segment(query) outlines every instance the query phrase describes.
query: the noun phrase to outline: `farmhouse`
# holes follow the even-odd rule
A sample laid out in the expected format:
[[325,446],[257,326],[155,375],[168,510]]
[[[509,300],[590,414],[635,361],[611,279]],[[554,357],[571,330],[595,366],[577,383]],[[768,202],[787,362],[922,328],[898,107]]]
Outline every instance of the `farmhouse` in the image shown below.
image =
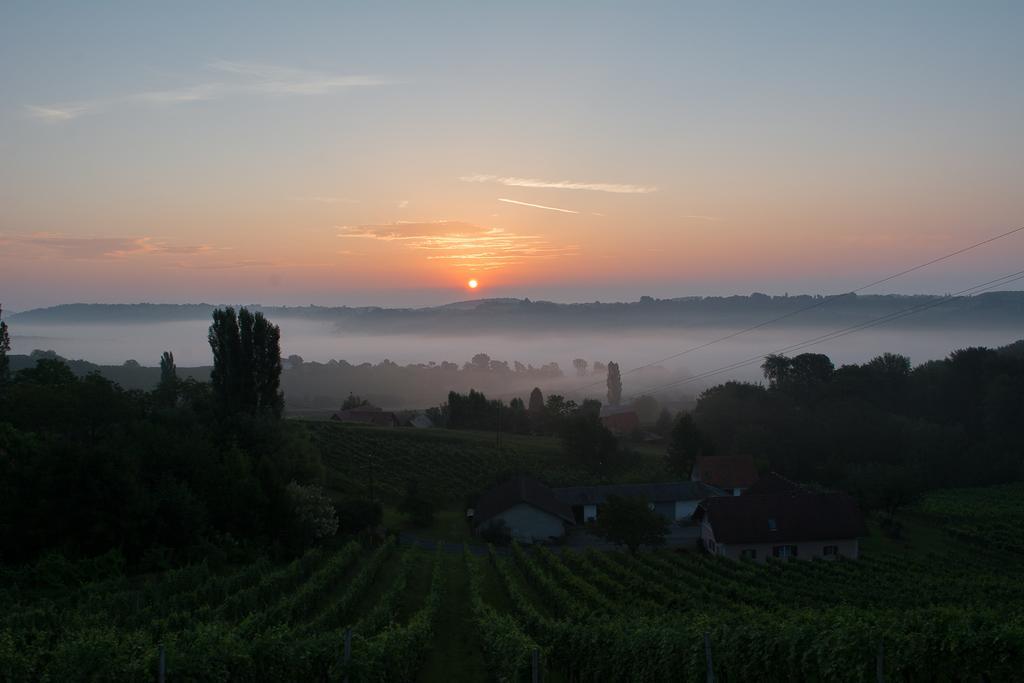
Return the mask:
[[748,559],[763,561],[770,557],[811,559],[818,558],[833,559],[840,556],[856,559],[859,555],[859,538],[867,534],[862,514],[854,499],[845,494],[807,492],[800,488],[772,493],[708,498],[699,505],[693,516],[701,525],[700,534],[702,546],[710,553],[734,559]]
[[702,482],[711,486],[722,489],[736,496],[740,495],[758,480],[758,473],[751,456],[698,456],[691,472],[691,481]]
[[553,489],[555,496],[571,508],[575,522],[581,524],[597,519],[601,506],[606,503],[609,497],[614,496],[643,499],[655,511],[671,521],[687,520],[691,517],[700,501],[707,497],[728,495],[724,492],[701,482],[685,482],[583,486]]
[[640,428],[640,423],[639,416],[633,408],[628,406],[602,406],[600,412],[600,420],[605,428],[617,435],[630,434]]
[[571,508],[555,496],[553,490],[531,477],[519,476],[508,480],[481,495],[474,510],[474,528],[478,532],[493,524],[504,523],[515,540],[529,543],[564,537],[566,524],[572,525],[574,521]]
[[384,427],[396,427],[400,424],[397,416],[392,412],[370,407],[365,407],[356,409],[342,410],[330,416],[332,420],[351,423],[367,424]]

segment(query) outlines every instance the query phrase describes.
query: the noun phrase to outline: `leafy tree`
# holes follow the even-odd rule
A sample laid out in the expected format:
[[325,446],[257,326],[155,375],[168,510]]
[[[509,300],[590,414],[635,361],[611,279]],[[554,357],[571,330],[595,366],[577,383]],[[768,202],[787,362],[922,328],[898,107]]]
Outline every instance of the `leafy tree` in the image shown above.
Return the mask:
[[631,553],[636,553],[641,545],[654,546],[663,545],[669,530],[669,523],[664,517],[649,508],[646,500],[614,496],[610,496],[606,504],[600,508],[597,518],[593,525],[593,532],[603,538],[618,545],[625,545]]
[[636,398],[633,402],[633,408],[642,424],[650,424],[654,423],[658,416],[660,411],[660,405],[655,397],[648,395],[643,395]]
[[770,388],[780,388],[785,383],[790,367],[790,359],[785,356],[776,354],[771,354],[766,356],[761,366],[764,377],[768,380]]
[[290,506],[294,535],[297,539],[301,540],[304,547],[335,534],[339,525],[337,513],[330,499],[318,485],[302,485],[293,481],[287,485],[286,490]]
[[607,368],[607,397],[610,406],[619,406],[622,394],[622,384],[620,372],[618,364],[614,362],[609,362]]
[[470,365],[471,368],[482,371],[487,371],[490,369],[491,359],[489,355],[485,353],[478,353],[472,357]]
[[818,398],[821,392],[823,385],[831,380],[834,372],[834,366],[828,356],[823,354],[804,353],[791,358],[787,381],[787,385],[782,387],[798,398],[806,400]]
[[418,482],[414,479],[410,479],[407,483],[405,494],[398,507],[400,512],[407,516],[411,524],[421,528],[429,527],[433,522],[434,514],[434,505],[422,496],[419,490]]
[[667,449],[667,458],[669,470],[679,477],[689,477],[697,456],[705,454],[710,450],[706,441],[698,429],[692,416],[688,413],[683,413],[677,419],[672,429]]
[[281,359],[280,354],[280,329],[266,320],[262,313],[252,314],[244,307],[236,314],[232,307],[213,311],[213,322],[209,330],[208,338],[215,362],[210,375],[214,393],[220,401],[221,409],[228,415],[239,413],[258,414],[280,417],[283,410],[283,396],[280,390]]
[[381,523],[383,516],[383,508],[379,502],[362,499],[348,499],[333,504],[337,515],[339,524],[339,532],[352,534],[376,527]]
[[537,386],[531,392],[529,398],[529,412],[536,416],[543,414],[545,407],[545,403],[543,395],[541,391]]
[[673,428],[673,421],[671,413],[666,408],[662,408],[654,427],[654,431],[661,436],[667,436]]
[[579,414],[589,415],[599,419],[601,408],[601,402],[595,399],[584,399],[579,408]]
[[9,361],[8,354],[11,348],[10,340],[7,323],[2,320],[2,306],[0,306],[0,388],[9,380]]
[[572,361],[573,365],[576,370],[578,376],[582,377],[587,374],[588,363],[585,359],[577,358]]
[[160,361],[160,380],[156,392],[158,400],[163,406],[172,406],[176,404],[178,394],[179,380],[177,376],[176,367],[173,354],[166,350],[162,355]]
[[488,400],[484,394],[471,389],[466,396],[454,391],[449,392],[447,407],[447,426],[452,429],[465,429],[492,430],[497,428],[497,424],[500,401],[494,400]]
[[563,448],[567,455],[574,461],[584,465],[593,472],[604,473],[614,468],[618,463],[618,443],[615,437],[601,422],[595,415],[577,413],[565,419],[560,429]]
[[344,410],[351,410],[370,405],[369,401],[357,395],[350,393],[342,404],[341,409]]
[[573,414],[577,409],[577,404],[571,400],[566,400],[564,396],[556,394],[551,394],[547,397],[544,410],[548,417],[555,421]]
[[59,387],[72,385],[76,383],[77,379],[68,365],[63,360],[43,358],[37,361],[35,368],[26,368],[19,371],[15,378],[16,382],[24,384],[33,384],[48,387]]
[[598,361],[594,361],[592,364],[592,370],[593,374],[598,375],[605,373],[607,369],[605,363]]

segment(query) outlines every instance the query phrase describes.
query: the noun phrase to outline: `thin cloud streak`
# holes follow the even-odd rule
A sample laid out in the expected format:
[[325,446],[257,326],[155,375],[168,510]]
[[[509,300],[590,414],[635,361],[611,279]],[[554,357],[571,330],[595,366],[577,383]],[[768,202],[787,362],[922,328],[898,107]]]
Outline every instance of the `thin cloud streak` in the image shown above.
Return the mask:
[[213,247],[205,244],[197,245],[176,245],[149,237],[74,237],[57,234],[34,234],[32,235],[10,235],[0,236],[0,243],[13,248],[5,249],[2,255],[14,258],[59,259],[79,261],[123,259],[134,256],[151,254],[196,255],[206,254],[214,251]]
[[71,120],[86,114],[104,112],[123,106],[145,104],[162,106],[222,99],[237,96],[261,96],[324,95],[352,88],[385,85],[392,82],[375,76],[365,75],[344,76],[245,62],[219,61],[206,67],[230,80],[208,81],[173,89],[143,91],[116,97],[66,103],[43,105],[28,105],[24,108],[30,117],[50,123],[59,123]]
[[579,211],[530,203],[506,198],[498,198],[498,201],[513,204],[546,210],[572,214],[579,214]]
[[583,190],[623,194],[646,194],[656,192],[658,188],[653,186],[643,186],[630,184],[596,183],[569,181],[550,181],[532,178],[510,177],[482,174],[476,174],[458,178],[463,182],[480,183],[498,183],[506,186],[519,187],[556,189]]
[[398,243],[408,248],[427,252],[426,260],[451,262],[457,267],[490,270],[534,260],[576,255],[576,246],[561,247],[552,245],[542,236],[512,233],[499,228],[488,228],[458,221],[437,221],[433,222],[399,222],[382,225],[339,226],[338,238],[363,239]]
[[329,204],[353,204],[360,203],[361,200],[343,197],[323,196],[295,196],[288,198],[292,201],[305,202],[311,202]]

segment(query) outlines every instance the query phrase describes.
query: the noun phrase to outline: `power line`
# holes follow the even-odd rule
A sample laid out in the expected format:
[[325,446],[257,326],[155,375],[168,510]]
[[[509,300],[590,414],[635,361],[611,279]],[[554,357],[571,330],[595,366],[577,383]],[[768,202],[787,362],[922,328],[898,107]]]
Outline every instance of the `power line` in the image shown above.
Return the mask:
[[1024,279],[1024,269],[965,289],[955,293],[946,295],[937,299],[903,309],[816,337],[792,344],[770,352],[742,360],[689,377],[654,387],[649,387],[639,392],[630,394],[628,398],[635,398],[643,393],[654,392],[695,381],[762,361],[766,355],[783,354],[835,339],[927,310],[969,293],[976,295],[991,289]]
[[[663,358],[630,369],[622,373],[623,376],[645,369],[753,331],[774,323],[819,307],[843,297],[854,295],[862,291],[932,265],[1022,231],[1024,231],[1024,225],[975,243],[954,251],[861,286],[851,291],[823,298],[807,306],[800,308],[751,326],[708,341]],[[576,387],[572,392],[577,392],[603,384],[604,380]]]

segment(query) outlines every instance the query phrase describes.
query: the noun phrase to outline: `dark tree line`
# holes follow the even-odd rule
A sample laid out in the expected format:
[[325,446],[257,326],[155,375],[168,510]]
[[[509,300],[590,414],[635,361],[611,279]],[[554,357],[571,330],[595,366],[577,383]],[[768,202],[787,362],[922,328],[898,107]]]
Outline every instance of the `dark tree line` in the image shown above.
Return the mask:
[[153,392],[126,390],[95,373],[78,378],[59,358],[41,358],[0,385],[0,561],[26,561],[54,549],[79,558],[117,549],[131,562],[150,567],[217,554],[213,549],[247,544],[293,552],[338,525],[336,513],[317,485],[323,473],[319,452],[303,430],[291,428],[280,420],[278,331],[261,316],[217,310],[210,332],[217,380],[213,384],[178,379],[172,354],[161,357],[161,385]]
[[767,356],[762,367],[768,385],[730,382],[708,389],[699,397],[691,422],[677,424],[679,448],[676,459],[682,464],[701,451],[750,454],[774,470],[793,478],[843,488],[860,496],[869,506],[891,511],[928,489],[997,483],[1019,479],[1024,472],[1024,342],[997,349],[975,347],[954,351],[947,358],[912,367],[908,357],[887,353],[865,363],[835,367],[827,355],[807,353],[792,357]]
[[450,391],[447,403],[426,412],[436,426],[450,428],[551,436],[560,438],[567,457],[597,473],[609,473],[621,465],[624,454],[620,449],[618,439],[600,422],[600,401],[588,399],[579,404],[558,394],[551,394],[545,399],[539,388],[534,388],[530,393],[528,406],[521,398],[514,398],[507,404],[499,400],[488,399],[483,393],[471,390],[465,395]]

